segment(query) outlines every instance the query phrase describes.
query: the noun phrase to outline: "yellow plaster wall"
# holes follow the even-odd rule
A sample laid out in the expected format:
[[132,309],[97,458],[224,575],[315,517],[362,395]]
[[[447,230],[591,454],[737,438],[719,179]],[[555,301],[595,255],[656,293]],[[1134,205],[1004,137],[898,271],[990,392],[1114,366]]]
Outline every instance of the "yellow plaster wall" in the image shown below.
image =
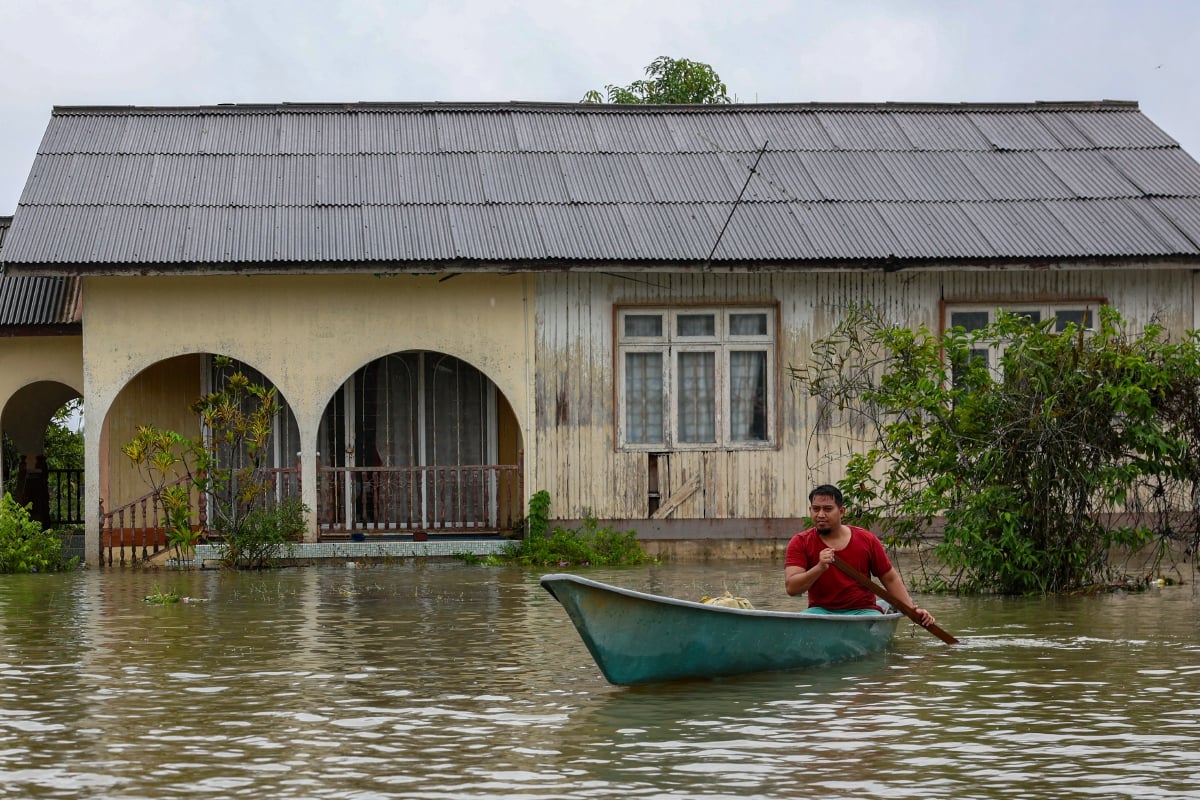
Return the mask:
[[8,337],[0,338],[0,406],[7,402],[21,387],[40,381],[54,381],[67,385],[82,395],[84,386],[82,336],[69,336]]
[[[97,526],[100,476],[120,464],[119,446],[129,439],[127,414],[113,401],[145,369],[182,355],[212,353],[231,356],[261,371],[275,385],[295,413],[303,448],[302,498],[309,507],[316,509],[315,449],[317,428],[326,405],[343,382],[363,365],[390,353],[417,349],[447,353],[474,365],[492,380],[511,409],[511,416],[502,414],[502,448],[507,454],[529,439],[532,368],[532,285],[524,275],[244,275],[87,277],[83,283],[86,476],[89,537]],[[182,377],[176,385],[190,404],[200,386],[191,377]],[[101,441],[102,422],[113,408],[113,430]],[[112,486],[121,495],[127,491],[122,478]],[[152,370],[138,381],[157,381]],[[309,537],[316,538],[315,521],[310,520]],[[149,397],[143,397],[142,409],[153,406]],[[99,544],[88,541],[89,554]]]
[[86,380],[90,398],[94,393],[104,405],[131,378],[151,363],[183,353],[219,353],[232,356],[262,371],[287,399],[303,427],[302,411],[308,411],[315,422],[336,389],[359,367],[388,353],[419,349],[448,353],[475,365],[497,384],[521,420],[525,412],[525,285],[522,276],[490,275],[425,276],[283,275],[279,276],[98,277],[84,279]]
[[200,395],[203,357],[197,353],[155,363],[137,375],[124,387],[110,408],[102,438],[101,491],[107,509],[112,509],[146,494],[151,490],[144,477],[121,451],[121,447],[133,439],[139,426],[150,424],[191,437],[200,433],[197,418],[188,408]]

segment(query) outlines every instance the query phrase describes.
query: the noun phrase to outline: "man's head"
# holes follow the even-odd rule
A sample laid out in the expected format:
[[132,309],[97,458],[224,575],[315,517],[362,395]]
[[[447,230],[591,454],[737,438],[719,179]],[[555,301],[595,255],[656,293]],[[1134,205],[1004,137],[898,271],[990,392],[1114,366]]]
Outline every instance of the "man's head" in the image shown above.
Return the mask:
[[844,498],[839,488],[830,484],[823,484],[813,489],[809,495],[810,505],[817,496],[823,496],[832,499],[835,504],[840,507],[844,506]]
[[835,486],[826,484],[817,487],[810,492],[810,514],[817,532],[821,534],[829,533],[837,530],[841,524],[844,509],[842,492]]

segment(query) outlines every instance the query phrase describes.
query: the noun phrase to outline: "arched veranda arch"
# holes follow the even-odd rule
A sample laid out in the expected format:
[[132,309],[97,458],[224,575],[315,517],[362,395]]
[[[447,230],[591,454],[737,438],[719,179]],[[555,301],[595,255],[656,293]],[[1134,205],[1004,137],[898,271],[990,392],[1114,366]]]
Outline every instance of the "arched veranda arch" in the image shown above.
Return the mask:
[[318,431],[318,518],[322,538],[399,536],[511,534],[523,514],[522,449],[520,426],[509,402],[491,379],[469,362],[437,351],[413,350],[382,355],[356,370],[330,398]]
[[[156,488],[121,449],[137,435],[138,427],[149,425],[175,431],[188,438],[207,435],[191,405],[200,397],[220,388],[233,372],[241,371],[254,383],[270,387],[274,384],[253,366],[211,353],[190,353],[163,359],[143,368],[118,391],[104,416],[100,441],[99,499],[101,506],[99,548],[102,563],[144,559],[166,549],[166,536],[153,495]],[[280,396],[280,409],[273,419],[271,441],[266,453],[265,466],[275,484],[274,497],[299,495],[299,435],[296,419],[285,397]],[[198,529],[209,528],[210,499],[193,486],[184,464],[179,464],[164,482],[190,486],[192,523]]]
[[55,380],[37,380],[22,386],[4,403],[0,419],[0,433],[13,445],[15,462],[5,465],[2,478],[18,503],[30,506],[31,518],[45,526],[59,528],[77,527],[83,525],[83,471],[81,467],[62,468],[46,462],[46,434],[55,415],[68,402],[81,398],[81,394],[73,387]]

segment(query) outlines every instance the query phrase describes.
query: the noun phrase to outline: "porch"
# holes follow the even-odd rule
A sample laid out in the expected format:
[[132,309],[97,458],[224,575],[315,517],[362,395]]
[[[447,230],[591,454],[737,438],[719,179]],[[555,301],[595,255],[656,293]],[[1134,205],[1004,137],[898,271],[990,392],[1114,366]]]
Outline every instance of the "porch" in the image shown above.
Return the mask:
[[[403,542],[462,542],[466,540],[501,540],[520,531],[523,520],[523,479],[519,465],[461,465],[405,467],[317,467],[318,505],[313,512],[319,524],[315,543],[298,538],[290,556],[299,559],[380,556],[396,547],[359,552],[363,546]],[[100,508],[100,564],[110,566],[148,562],[169,549],[158,493],[152,492],[110,511]],[[197,489],[186,476],[170,484],[189,486],[192,525],[201,535],[196,559],[201,562],[219,537],[210,526],[210,495]],[[272,485],[268,503],[287,497],[301,498],[300,463],[293,467],[264,469],[259,474]],[[442,546],[423,547],[419,555],[451,554],[465,549],[460,545],[441,554]],[[344,553],[336,548],[313,548],[315,544],[356,546]]]

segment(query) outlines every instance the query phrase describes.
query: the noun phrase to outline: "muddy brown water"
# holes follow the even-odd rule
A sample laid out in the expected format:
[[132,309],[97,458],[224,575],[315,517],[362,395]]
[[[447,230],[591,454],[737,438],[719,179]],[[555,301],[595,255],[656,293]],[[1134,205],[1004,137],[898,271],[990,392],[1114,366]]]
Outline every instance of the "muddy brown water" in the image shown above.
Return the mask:
[[[0,576],[0,797],[117,798],[874,798],[1200,798],[1200,600],[1189,585],[1097,597],[1033,599],[919,597],[962,642],[952,648],[905,623],[887,654],[822,669],[634,689],[606,684],[558,604],[538,586],[536,571],[471,567],[452,562],[402,562],[377,566],[328,565],[257,574],[91,571],[65,576]],[[731,590],[763,608],[788,609],[800,603],[782,594],[782,569],[771,563],[739,562],[578,571],[609,583],[690,599]],[[157,589],[173,589],[196,601],[158,607],[142,599]]]

